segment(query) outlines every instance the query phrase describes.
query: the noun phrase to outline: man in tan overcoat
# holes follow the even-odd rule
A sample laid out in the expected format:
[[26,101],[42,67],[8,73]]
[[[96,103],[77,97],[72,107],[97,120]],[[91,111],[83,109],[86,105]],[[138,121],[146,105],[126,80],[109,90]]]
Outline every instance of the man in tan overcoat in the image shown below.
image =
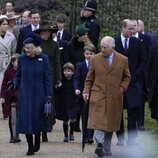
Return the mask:
[[100,130],[105,132],[104,145],[99,143],[95,151],[96,154],[100,157],[107,156],[111,156],[111,145],[112,133],[119,130],[120,126],[122,112],[123,104],[123,94],[126,90],[131,79],[129,70],[128,65],[128,59],[124,56],[118,53],[114,50],[115,42],[113,38],[109,36],[105,36],[101,41],[101,53],[97,54],[91,60],[91,66],[86,79],[83,93],[83,97],[85,101],[89,101],[89,111],[88,128],[93,129]]

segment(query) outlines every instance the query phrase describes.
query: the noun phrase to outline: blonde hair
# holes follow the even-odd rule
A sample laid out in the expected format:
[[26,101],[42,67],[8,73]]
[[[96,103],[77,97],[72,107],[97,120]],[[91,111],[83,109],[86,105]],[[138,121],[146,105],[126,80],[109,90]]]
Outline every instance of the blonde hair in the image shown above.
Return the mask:
[[32,50],[35,54],[36,55],[38,55],[42,53],[42,48],[40,46],[36,46],[32,43],[28,43],[30,44],[24,44],[27,45],[32,46],[32,48],[31,46]]
[[38,45],[35,49],[35,54],[38,55],[42,53],[42,48],[39,46]]

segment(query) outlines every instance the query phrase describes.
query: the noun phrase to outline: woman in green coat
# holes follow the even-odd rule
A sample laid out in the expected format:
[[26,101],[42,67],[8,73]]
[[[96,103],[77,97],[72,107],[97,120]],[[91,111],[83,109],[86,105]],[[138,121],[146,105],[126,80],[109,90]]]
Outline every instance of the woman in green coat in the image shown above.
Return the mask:
[[[51,26],[49,22],[43,22],[43,24],[41,24],[39,29],[34,31],[34,32],[39,34],[42,39],[42,42],[41,47],[43,51],[44,52],[48,55],[51,71],[52,76],[52,80],[53,86],[60,86],[61,84],[62,75],[61,74],[61,68],[60,57],[59,48],[57,42],[53,41],[52,38],[52,33],[59,31],[57,26]],[[43,132],[42,133],[42,140],[43,142],[47,142],[48,140],[47,135],[47,131]],[[52,125],[55,123],[54,117],[54,114],[52,114],[52,119],[51,117]],[[54,96],[52,96],[53,103],[54,105]],[[54,87],[53,88],[54,90]]]

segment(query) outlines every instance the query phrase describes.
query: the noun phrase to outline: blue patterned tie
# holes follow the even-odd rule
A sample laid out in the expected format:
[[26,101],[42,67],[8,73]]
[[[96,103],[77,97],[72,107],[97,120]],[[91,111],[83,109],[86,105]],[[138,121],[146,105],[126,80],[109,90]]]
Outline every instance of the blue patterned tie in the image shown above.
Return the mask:
[[124,45],[124,49],[127,54],[128,47],[127,43],[128,41],[127,37],[126,39],[125,37]]

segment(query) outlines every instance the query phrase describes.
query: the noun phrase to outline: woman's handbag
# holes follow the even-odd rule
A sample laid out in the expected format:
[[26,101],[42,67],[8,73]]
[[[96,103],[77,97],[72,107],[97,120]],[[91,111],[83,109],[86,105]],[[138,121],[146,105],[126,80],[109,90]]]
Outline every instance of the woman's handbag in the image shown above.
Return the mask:
[[50,100],[47,100],[44,107],[44,112],[46,115],[47,116],[52,113],[53,109],[52,105]]
[[44,115],[45,113],[44,122],[44,131],[51,132],[52,130],[52,115],[54,111],[53,104],[52,106],[51,100],[48,99],[45,104],[44,107]]

